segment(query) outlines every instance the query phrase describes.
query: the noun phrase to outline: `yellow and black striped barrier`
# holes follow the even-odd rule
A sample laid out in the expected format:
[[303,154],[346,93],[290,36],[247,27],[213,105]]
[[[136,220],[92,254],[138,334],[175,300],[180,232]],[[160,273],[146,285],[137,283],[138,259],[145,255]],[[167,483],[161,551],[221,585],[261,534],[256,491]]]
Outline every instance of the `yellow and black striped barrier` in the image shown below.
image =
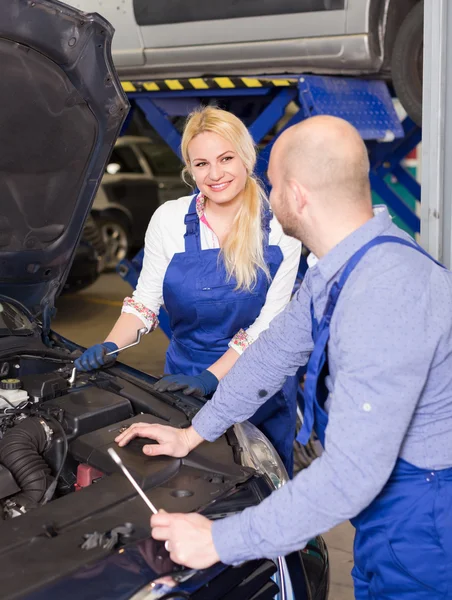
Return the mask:
[[182,91],[192,91],[236,89],[245,89],[277,87],[292,87],[297,85],[297,78],[277,78],[273,79],[269,78],[233,77],[214,77],[212,78],[165,79],[163,80],[141,81],[121,81],[123,89],[126,93],[141,92]]

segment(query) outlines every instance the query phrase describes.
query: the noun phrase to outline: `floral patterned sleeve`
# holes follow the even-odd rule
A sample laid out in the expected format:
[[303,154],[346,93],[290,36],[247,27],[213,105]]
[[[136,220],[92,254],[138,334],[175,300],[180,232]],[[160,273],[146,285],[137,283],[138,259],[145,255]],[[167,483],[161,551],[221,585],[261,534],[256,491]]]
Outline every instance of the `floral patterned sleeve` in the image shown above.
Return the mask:
[[244,351],[250,345],[255,341],[245,330],[241,329],[231,340],[229,343],[229,347],[234,349],[236,351],[241,355]]
[[129,313],[133,314],[142,320],[148,330],[148,333],[152,331],[157,328],[159,323],[157,315],[143,304],[135,300],[131,297],[126,297],[123,303],[122,312],[125,313]]

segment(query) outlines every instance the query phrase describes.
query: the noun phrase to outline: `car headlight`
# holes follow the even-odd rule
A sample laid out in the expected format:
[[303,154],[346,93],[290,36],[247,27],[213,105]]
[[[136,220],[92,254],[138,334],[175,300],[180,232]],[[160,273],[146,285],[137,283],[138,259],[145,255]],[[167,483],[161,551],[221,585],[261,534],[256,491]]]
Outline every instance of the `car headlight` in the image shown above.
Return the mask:
[[279,456],[269,440],[256,426],[247,421],[243,423],[234,425],[234,430],[242,450],[242,465],[248,467],[253,468],[262,475],[266,475],[276,490],[289,481],[287,472]]

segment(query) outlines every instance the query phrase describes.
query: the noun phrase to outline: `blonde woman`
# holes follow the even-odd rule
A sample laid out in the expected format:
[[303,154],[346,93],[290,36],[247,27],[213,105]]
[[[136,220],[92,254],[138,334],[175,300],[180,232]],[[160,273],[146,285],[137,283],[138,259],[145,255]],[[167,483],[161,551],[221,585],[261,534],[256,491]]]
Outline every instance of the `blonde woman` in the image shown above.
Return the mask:
[[[231,369],[242,353],[268,326],[270,322],[288,303],[296,276],[301,250],[299,242],[285,235],[280,225],[272,215],[264,192],[253,174],[256,161],[256,151],[251,136],[242,122],[232,114],[217,108],[207,107],[193,113],[187,120],[180,149],[185,163],[184,175],[189,176],[200,193],[164,203],[154,214],[146,234],[144,263],[137,287],[132,297],[125,299],[121,315],[105,342],[88,349],[76,362],[77,369],[88,370],[102,367],[106,352],[131,342],[144,323],[149,332],[157,327],[159,310],[163,303],[169,313],[172,335],[166,357],[165,376],[154,385],[158,391],[182,391],[186,394],[209,396],[214,392],[220,379]],[[295,433],[296,380],[290,379],[281,393],[269,400],[252,420],[270,438],[291,473],[292,469],[292,445]]]

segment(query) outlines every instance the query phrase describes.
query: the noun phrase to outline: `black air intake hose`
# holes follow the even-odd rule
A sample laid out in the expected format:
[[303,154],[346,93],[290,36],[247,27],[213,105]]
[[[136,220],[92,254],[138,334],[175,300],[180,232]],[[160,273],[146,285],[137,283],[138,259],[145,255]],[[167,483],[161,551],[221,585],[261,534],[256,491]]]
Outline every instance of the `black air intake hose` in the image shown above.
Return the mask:
[[38,506],[52,481],[51,470],[41,455],[47,447],[47,436],[40,417],[28,417],[9,430],[0,441],[0,462],[9,469],[22,492],[14,496],[14,501],[27,509],[34,508]]

